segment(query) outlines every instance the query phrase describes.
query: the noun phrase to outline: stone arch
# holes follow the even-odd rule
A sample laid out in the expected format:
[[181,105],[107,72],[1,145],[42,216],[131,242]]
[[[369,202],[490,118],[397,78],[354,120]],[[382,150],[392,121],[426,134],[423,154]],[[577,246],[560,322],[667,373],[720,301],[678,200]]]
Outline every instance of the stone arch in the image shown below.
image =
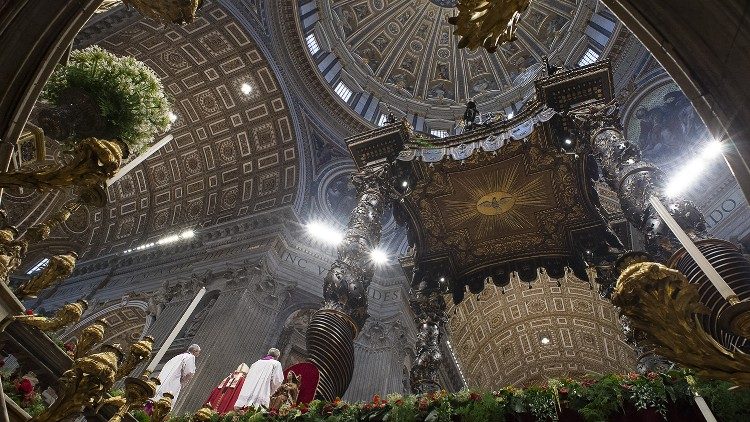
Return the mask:
[[92,313],[83,319],[62,336],[63,341],[68,341],[79,336],[83,330],[98,319],[104,319],[107,323],[102,343],[114,344],[118,343],[126,352],[130,345],[143,337],[151,324],[151,319],[147,314],[148,303],[141,300],[128,300],[124,297],[121,301],[104,307],[98,311]]

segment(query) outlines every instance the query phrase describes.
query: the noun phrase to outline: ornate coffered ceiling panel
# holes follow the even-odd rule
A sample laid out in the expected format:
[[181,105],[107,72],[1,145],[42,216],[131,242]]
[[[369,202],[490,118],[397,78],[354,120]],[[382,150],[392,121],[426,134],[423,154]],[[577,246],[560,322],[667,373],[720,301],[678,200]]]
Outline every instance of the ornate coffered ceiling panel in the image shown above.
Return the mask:
[[196,21],[183,27],[161,26],[150,20],[133,17],[130,11],[121,8],[96,24],[99,30],[85,32],[85,39],[117,54],[133,56],[149,65],[161,77],[177,118],[169,132],[175,138],[109,189],[110,201],[104,209],[82,210],[68,221],[64,238],[74,234],[82,252],[89,257],[122,250],[187,227],[219,223],[294,204],[300,176],[298,141],[289,105],[271,65],[260,48],[231,14],[216,2],[206,3]]
[[353,79],[387,103],[434,118],[441,117],[453,120],[456,109],[450,111],[450,106],[461,107],[470,99],[474,98],[481,109],[497,110],[511,102],[520,100],[529,90],[533,79],[541,71],[542,56],[551,56],[553,62],[559,59],[564,60],[580,39],[593,10],[594,2],[586,1],[536,0],[521,18],[517,42],[506,44],[495,54],[489,54],[483,49],[473,52],[457,49],[458,37],[452,35],[454,28],[446,19],[456,14],[453,0],[334,0],[317,3],[323,15],[321,25],[332,48],[344,63],[344,69]]

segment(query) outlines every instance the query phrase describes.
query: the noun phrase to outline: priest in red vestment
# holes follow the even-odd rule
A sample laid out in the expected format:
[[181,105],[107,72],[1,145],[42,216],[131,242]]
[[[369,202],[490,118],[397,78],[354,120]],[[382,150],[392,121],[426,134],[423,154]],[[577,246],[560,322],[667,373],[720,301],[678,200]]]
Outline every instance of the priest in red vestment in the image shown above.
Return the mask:
[[234,405],[236,402],[248,372],[250,368],[245,363],[241,363],[234,372],[222,380],[220,384],[212,391],[206,403],[210,404],[214,410],[220,414],[224,414],[234,410]]

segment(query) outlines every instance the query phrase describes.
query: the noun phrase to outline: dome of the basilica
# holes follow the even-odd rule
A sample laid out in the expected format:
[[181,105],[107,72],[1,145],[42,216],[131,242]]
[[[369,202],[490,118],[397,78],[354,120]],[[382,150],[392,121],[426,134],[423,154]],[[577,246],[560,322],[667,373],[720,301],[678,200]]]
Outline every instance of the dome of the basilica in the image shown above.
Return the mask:
[[313,34],[321,49],[331,51],[340,63],[341,75],[326,74],[327,68],[317,59],[318,67],[335,89],[340,80],[349,90],[373,97],[369,102],[378,106],[379,112],[359,113],[377,125],[380,114],[390,109],[393,113],[427,119],[422,130],[439,128],[448,129],[462,114],[467,101],[474,98],[481,112],[504,111],[508,114],[517,111],[533,93],[533,80],[543,69],[543,57],[548,56],[552,63],[577,63],[586,44],[585,29],[596,9],[596,2],[589,0],[535,0],[521,17],[517,42],[504,44],[496,53],[458,49],[459,37],[452,35],[455,27],[447,22],[448,18],[457,14],[454,0],[336,0],[316,3],[318,19],[312,26],[304,4],[299,9],[305,37]]

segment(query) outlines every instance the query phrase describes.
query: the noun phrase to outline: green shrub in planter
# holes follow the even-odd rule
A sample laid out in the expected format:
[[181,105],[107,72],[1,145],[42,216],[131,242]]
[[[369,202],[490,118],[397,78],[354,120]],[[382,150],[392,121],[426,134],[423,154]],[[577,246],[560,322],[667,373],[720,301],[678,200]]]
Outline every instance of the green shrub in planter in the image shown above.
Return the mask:
[[132,57],[119,57],[97,46],[93,46],[82,50],[73,51],[67,64],[58,66],[43,89],[42,99],[56,107],[51,111],[40,112],[40,123],[45,130],[69,147],[78,140],[90,136],[102,138],[119,138],[127,143],[131,151],[138,153],[151,142],[155,134],[164,132],[170,125],[170,106],[159,78],[148,66]]

